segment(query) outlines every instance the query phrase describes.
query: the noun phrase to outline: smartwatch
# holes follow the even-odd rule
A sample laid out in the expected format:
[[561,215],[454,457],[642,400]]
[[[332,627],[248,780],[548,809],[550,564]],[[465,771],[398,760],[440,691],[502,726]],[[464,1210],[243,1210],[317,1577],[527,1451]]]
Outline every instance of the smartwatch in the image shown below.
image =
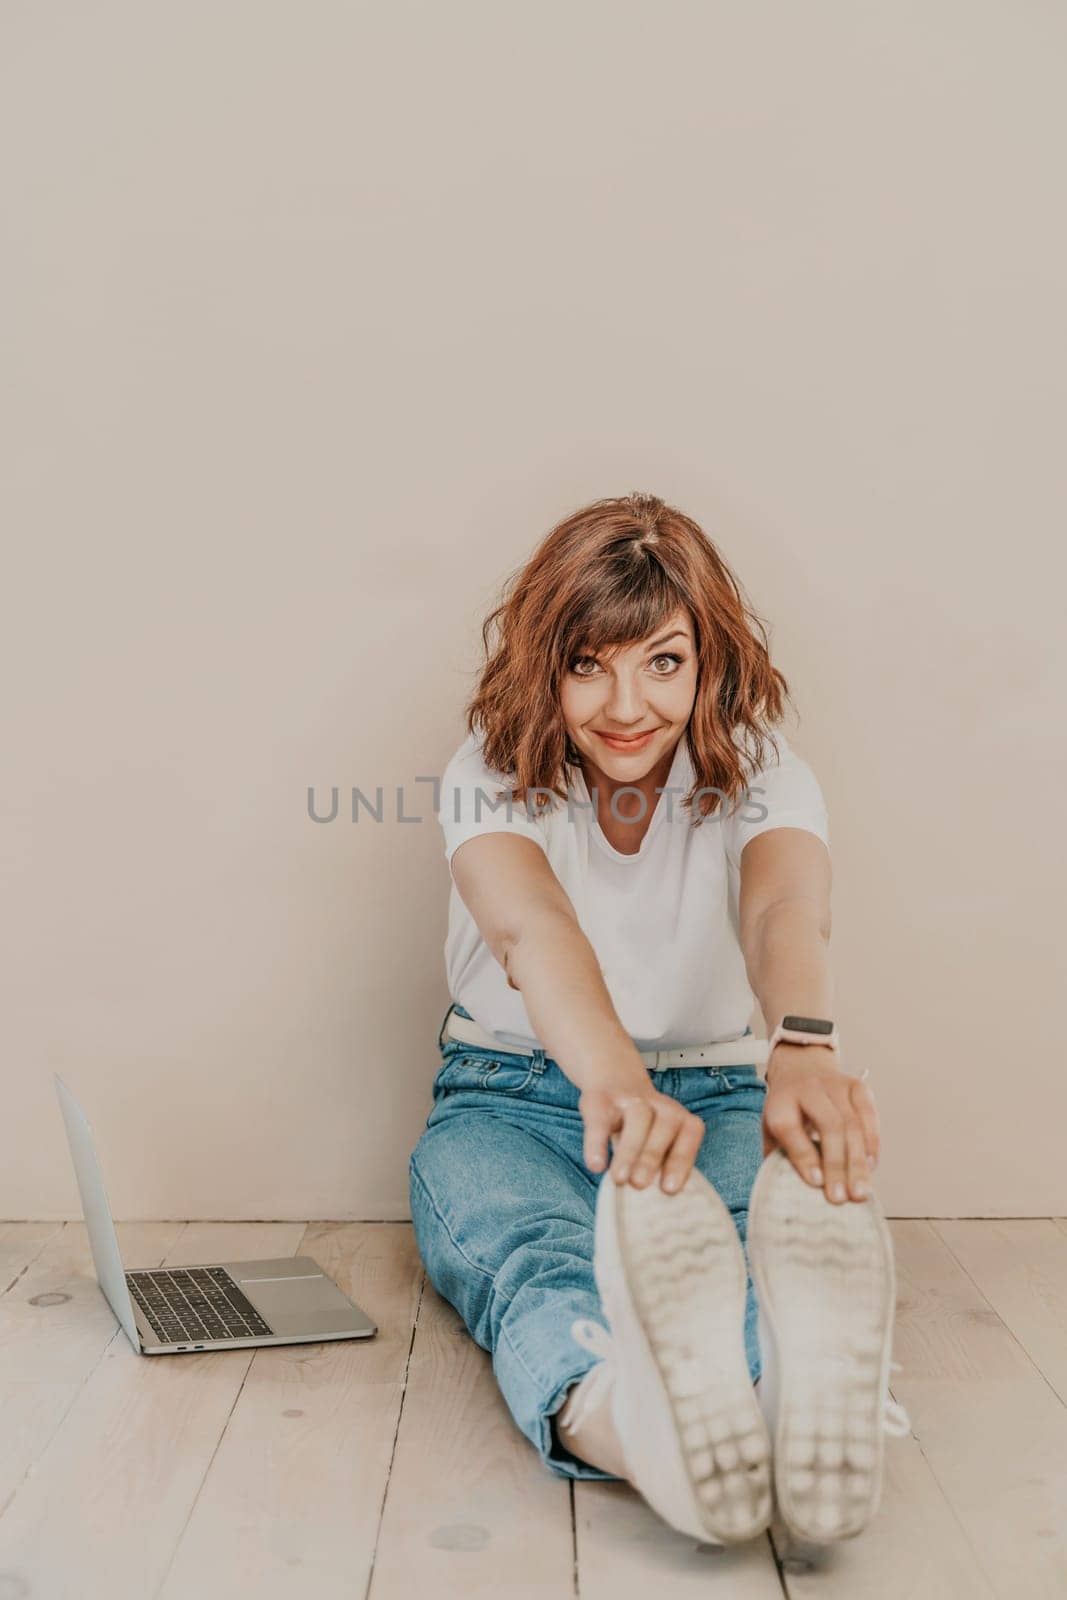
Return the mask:
[[827,1019],[794,1015],[783,1016],[771,1036],[768,1045],[768,1059],[778,1042],[803,1045],[818,1044],[839,1051],[839,1033],[833,1021]]

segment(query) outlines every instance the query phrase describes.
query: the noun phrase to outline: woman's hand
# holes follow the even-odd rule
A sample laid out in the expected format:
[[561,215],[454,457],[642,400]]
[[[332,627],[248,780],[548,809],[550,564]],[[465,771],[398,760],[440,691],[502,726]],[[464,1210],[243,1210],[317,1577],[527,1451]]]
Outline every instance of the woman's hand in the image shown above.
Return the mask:
[[[869,1172],[878,1159],[880,1148],[877,1111],[867,1083],[842,1071],[837,1053],[818,1046],[789,1045],[783,1042],[776,1046],[767,1065],[767,1087],[762,1122],[764,1158],[780,1145],[800,1175],[815,1186],[824,1183],[827,1198],[834,1203],[865,1200],[870,1192]],[[811,1138],[809,1123],[819,1135],[819,1150]]]
[[607,1160],[609,1135],[614,1146],[613,1157],[607,1176],[619,1183],[629,1180],[638,1189],[660,1177],[660,1187],[670,1194],[682,1188],[692,1168],[706,1130],[702,1119],[684,1108],[678,1101],[654,1089],[650,1081],[636,1086],[631,1079],[615,1088],[602,1084],[585,1088],[579,1096],[579,1108],[585,1127],[584,1158],[590,1170],[600,1171]]

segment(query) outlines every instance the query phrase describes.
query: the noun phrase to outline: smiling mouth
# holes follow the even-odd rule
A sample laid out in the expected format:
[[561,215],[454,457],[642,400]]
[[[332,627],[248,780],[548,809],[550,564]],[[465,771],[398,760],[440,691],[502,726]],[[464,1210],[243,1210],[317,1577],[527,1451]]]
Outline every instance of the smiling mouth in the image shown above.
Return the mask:
[[596,734],[608,743],[624,746],[632,745],[636,746],[644,743],[654,733],[659,729],[649,729],[638,735],[628,736],[623,736],[607,733],[601,730],[593,730]]

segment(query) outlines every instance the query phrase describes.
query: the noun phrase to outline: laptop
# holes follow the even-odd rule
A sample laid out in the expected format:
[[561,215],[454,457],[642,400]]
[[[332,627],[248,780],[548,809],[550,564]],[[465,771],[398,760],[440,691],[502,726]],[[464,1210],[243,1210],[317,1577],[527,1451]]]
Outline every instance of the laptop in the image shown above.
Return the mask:
[[371,1337],[379,1328],[309,1256],[246,1261],[231,1261],[181,1268],[125,1270],[88,1120],[79,1102],[57,1072],[53,1075],[68,1136],[99,1285],[136,1353],[150,1355]]

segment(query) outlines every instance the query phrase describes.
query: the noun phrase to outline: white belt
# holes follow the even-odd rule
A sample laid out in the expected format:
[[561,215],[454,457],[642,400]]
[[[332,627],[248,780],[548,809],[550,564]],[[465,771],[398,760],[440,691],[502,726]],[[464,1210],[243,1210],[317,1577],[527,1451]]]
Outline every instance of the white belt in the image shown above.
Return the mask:
[[[721,1067],[753,1064],[764,1067],[767,1057],[767,1041],[749,1034],[737,1039],[663,1050],[638,1052],[647,1067],[657,1070],[673,1067]],[[449,1013],[444,1032],[446,1038],[487,1049],[529,1056],[535,1053],[534,1047],[504,1044],[473,1021],[459,1016],[454,1011]]]

